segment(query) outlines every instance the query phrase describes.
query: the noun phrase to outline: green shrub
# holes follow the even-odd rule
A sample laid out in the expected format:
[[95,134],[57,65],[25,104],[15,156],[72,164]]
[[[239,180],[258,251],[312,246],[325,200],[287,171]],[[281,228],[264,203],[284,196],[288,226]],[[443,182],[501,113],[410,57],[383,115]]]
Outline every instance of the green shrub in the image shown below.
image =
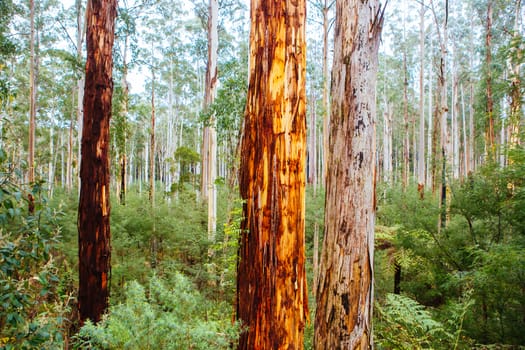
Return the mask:
[[375,340],[378,349],[416,349],[420,348],[429,349],[451,349],[454,338],[452,334],[448,333],[443,324],[435,320],[430,313],[425,307],[414,300],[406,296],[393,294],[387,294],[383,304],[375,303],[376,323],[374,324]]
[[55,215],[48,206],[42,192],[41,183],[36,183],[29,187],[16,185],[14,173],[6,169],[4,152],[0,148],[0,318],[0,349],[33,349],[37,348],[58,349],[62,347],[62,332],[60,328],[63,315],[69,310],[56,292],[59,285],[58,272],[58,265],[52,253],[57,241],[59,232]]
[[135,281],[129,282],[126,288],[124,302],[111,307],[110,311],[99,324],[95,325],[88,323],[82,328],[77,336],[75,345],[77,349],[182,349],[228,349],[231,343],[236,341],[238,333],[238,327],[232,324],[226,313],[215,304],[206,301],[187,278],[176,271],[165,280],[153,275],[147,289]]

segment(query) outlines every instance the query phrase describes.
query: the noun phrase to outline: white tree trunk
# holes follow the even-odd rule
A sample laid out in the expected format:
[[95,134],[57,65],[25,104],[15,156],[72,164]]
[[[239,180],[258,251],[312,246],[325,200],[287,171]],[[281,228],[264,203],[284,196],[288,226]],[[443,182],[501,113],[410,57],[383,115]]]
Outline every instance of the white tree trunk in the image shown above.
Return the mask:
[[[207,153],[206,160],[206,169],[202,169],[203,173],[207,172],[206,176],[207,180],[207,188],[203,188],[207,191],[206,197],[208,205],[208,238],[211,242],[215,240],[216,224],[216,190],[217,162],[217,146],[216,123],[215,116],[212,116],[207,127],[204,134],[204,144],[206,144],[206,149],[202,151]],[[217,87],[217,65],[218,43],[218,0],[209,0],[208,27],[208,62],[206,74],[206,82],[204,108],[209,108],[215,99]]]

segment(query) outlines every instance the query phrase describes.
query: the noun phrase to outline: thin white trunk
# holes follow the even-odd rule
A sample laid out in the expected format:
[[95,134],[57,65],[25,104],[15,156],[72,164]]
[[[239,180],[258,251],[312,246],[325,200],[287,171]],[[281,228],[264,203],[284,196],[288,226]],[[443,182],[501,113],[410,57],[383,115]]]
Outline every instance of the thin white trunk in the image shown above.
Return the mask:
[[49,197],[52,197],[53,189],[54,168],[53,167],[54,141],[54,128],[52,125],[49,129],[50,135],[50,139],[49,148],[50,154],[48,164],[48,193]]
[[30,74],[29,78],[30,90],[30,108],[29,129],[28,162],[29,171],[28,172],[28,181],[30,184],[34,182],[35,178],[34,170],[35,162],[34,157],[36,118],[36,96],[37,92],[36,81],[36,67],[35,44],[35,0],[30,0]]
[[[207,188],[202,188],[207,190],[208,216],[208,238],[211,242],[215,240],[217,207],[216,209],[216,194],[217,158],[217,146],[216,123],[215,116],[212,116],[209,125],[205,134],[204,142],[207,146],[206,148],[207,156],[203,163],[207,161],[206,168],[202,170],[207,172],[206,176],[207,180]],[[215,99],[217,87],[217,65],[218,43],[218,0],[209,0],[208,29],[208,64],[206,74],[206,82],[204,108],[209,108]]]
[[329,85],[329,79],[328,56],[328,43],[329,21],[328,15],[330,7],[329,0],[324,0],[323,15],[323,107],[324,111],[323,124],[323,155],[321,164],[323,169],[323,186],[326,186],[327,166],[328,160],[330,125],[330,118]]
[[[83,109],[84,87],[85,83],[84,78],[84,70],[80,70],[80,77],[77,81],[77,106],[76,110],[77,128],[77,164],[75,169],[80,169],[81,149],[81,143],[83,119]],[[82,12],[82,0],[76,0],[77,22],[77,35],[76,39],[77,51],[77,59],[80,63],[82,59],[82,47],[85,36],[86,26],[85,13]],[[77,184],[80,184],[80,172],[77,170]],[[70,180],[72,185],[72,174]],[[78,186],[79,190],[80,186]]]
[[421,0],[420,19],[420,60],[419,83],[419,110],[420,114],[419,123],[418,156],[418,172],[417,176],[418,180],[418,186],[422,192],[425,184],[425,171],[426,167],[425,162],[425,122],[424,99],[425,96],[424,91],[424,52],[425,23],[424,19],[425,9],[425,1]]
[[393,117],[390,105],[386,103],[386,110],[383,115],[384,116],[383,127],[383,178],[384,182],[389,184],[392,183],[392,146],[392,123]]
[[65,172],[65,166],[66,164],[64,152],[64,140],[63,133],[61,133],[60,136],[60,143],[62,147],[60,147],[60,157],[61,163],[60,161],[61,167],[60,165],[61,172],[60,176],[61,182],[62,187],[64,187],[66,179]]
[[463,158],[462,177],[466,177],[468,173],[468,168],[469,148],[467,136],[466,121],[466,117],[464,97],[464,89],[462,83],[460,86],[461,101],[462,129]]
[[475,133],[474,116],[475,112],[474,107],[474,86],[473,82],[470,82],[470,86],[469,117],[469,151],[470,149],[469,156],[469,168],[467,174],[474,171],[476,167],[475,156]]
[[[433,68],[432,70],[433,63],[428,65],[429,70],[428,79],[428,119],[427,142],[427,155],[426,159],[428,166],[427,165],[426,187],[433,187],[432,166],[432,145],[433,123],[433,96],[432,91],[433,83]],[[433,52],[433,43],[431,39],[430,44],[430,52]]]
[[456,70],[456,66],[454,64],[453,83],[453,88],[451,108],[452,112],[452,145],[453,175],[454,179],[459,179],[459,165],[460,161],[459,142],[459,128],[458,117],[459,113],[458,92],[458,78]]
[[507,142],[506,131],[508,116],[507,109],[508,111],[508,104],[506,103],[505,98],[503,98],[501,103],[502,107],[501,126],[499,138],[500,138],[499,147],[499,163],[501,168],[505,167],[506,165],[506,152],[504,148]]

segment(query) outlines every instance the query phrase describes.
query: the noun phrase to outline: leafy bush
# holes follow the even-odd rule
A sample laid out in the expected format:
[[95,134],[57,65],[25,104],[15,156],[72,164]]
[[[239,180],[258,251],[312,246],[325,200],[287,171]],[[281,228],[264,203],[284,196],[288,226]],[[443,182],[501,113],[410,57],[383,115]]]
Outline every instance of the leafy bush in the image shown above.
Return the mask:
[[[390,303],[384,291],[391,291],[395,264],[401,268],[401,291],[422,305],[455,336],[454,347],[469,346],[473,343],[502,346],[517,346],[525,343],[523,311],[525,307],[525,260],[523,256],[525,245],[525,217],[523,209],[525,204],[525,150],[513,150],[513,161],[507,168],[498,168],[493,165],[481,169],[463,181],[452,183],[447,210],[447,223],[438,229],[439,208],[436,196],[426,193],[424,201],[418,198],[415,188],[408,188],[406,192],[396,189],[385,191],[378,210],[379,231],[376,242],[376,275],[379,309],[386,310],[383,301]],[[391,335],[385,333],[381,336],[387,340],[397,332],[395,327],[383,327],[383,331],[392,331]],[[467,290],[469,294],[468,302],[463,299]],[[387,308],[386,316],[392,311]]]
[[62,317],[67,311],[66,303],[62,301],[56,292],[59,285],[57,274],[57,264],[52,253],[58,238],[58,231],[55,214],[50,210],[42,193],[41,183],[37,183],[27,188],[17,185],[13,174],[5,164],[5,154],[0,150],[0,224],[0,348],[7,349],[61,348],[62,336],[60,328]]
[[76,338],[76,349],[83,349],[194,349],[228,349],[231,343],[235,341],[238,334],[238,326],[232,325],[228,317],[224,317],[224,310],[217,309],[217,306],[206,301],[185,276],[175,271],[165,281],[156,276],[152,277],[147,290],[142,285],[135,281],[129,283],[126,289],[124,302],[110,308],[110,312],[99,324],[95,325],[88,323],[82,328]]

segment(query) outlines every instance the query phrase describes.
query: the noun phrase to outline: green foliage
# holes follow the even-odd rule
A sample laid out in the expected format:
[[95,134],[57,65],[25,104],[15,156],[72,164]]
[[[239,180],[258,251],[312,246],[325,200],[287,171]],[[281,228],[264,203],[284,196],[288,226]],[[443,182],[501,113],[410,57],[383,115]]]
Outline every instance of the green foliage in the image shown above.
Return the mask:
[[200,160],[200,155],[192,149],[186,146],[182,146],[177,148],[174,155],[176,161],[178,161],[180,166],[180,178],[179,183],[182,184],[185,182],[191,182],[194,178],[194,169],[196,165]]
[[55,217],[41,193],[41,183],[36,183],[30,188],[21,187],[13,181],[13,174],[6,168],[4,151],[0,149],[0,223],[0,344],[3,349],[26,349],[43,348],[50,349],[61,348],[62,335],[59,326],[63,315],[68,310],[57,294],[59,284],[58,273],[59,264],[54,260],[53,251],[59,233]]
[[[524,203],[525,166],[522,148],[510,152],[512,161],[507,168],[498,168],[493,165],[481,169],[463,182],[453,183],[451,187],[451,198],[446,224],[438,230],[439,205],[431,194],[425,194],[425,200],[420,200],[413,188],[404,193],[395,189],[387,191],[381,200],[378,213],[379,222],[388,229],[381,228],[376,241],[376,265],[379,303],[378,307],[389,316],[391,312],[383,302],[390,303],[385,293],[392,289],[394,263],[401,267],[402,275],[401,288],[402,292],[413,297],[420,304],[425,306],[435,320],[440,320],[450,334],[454,334],[454,347],[467,347],[472,345],[471,339],[478,344],[498,344],[517,345],[525,343],[523,311],[525,306],[525,260],[522,253],[525,247],[525,216],[523,212]],[[383,337],[389,339],[394,328],[385,327]],[[388,340],[392,346],[394,340]],[[387,318],[386,324],[392,321]]]
[[77,337],[77,349],[224,349],[228,349],[231,343],[236,340],[238,333],[238,327],[230,322],[227,317],[221,317],[221,312],[217,313],[216,305],[209,302],[200,295],[188,279],[176,271],[161,279],[154,275],[150,281],[147,290],[140,284],[134,281],[129,283],[126,288],[125,302],[111,307],[110,313],[96,326],[90,323],[86,324],[80,331]]
[[377,321],[374,328],[376,339],[376,343],[379,349],[413,349],[417,348],[430,349],[450,349],[454,338],[452,334],[448,333],[443,324],[435,320],[430,313],[425,307],[414,300],[406,296],[393,294],[387,294],[386,299],[382,305],[376,302]]
[[14,43],[10,40],[8,36],[9,26],[10,21],[16,10],[15,6],[12,0],[3,0],[0,4],[0,65],[3,61],[3,57],[13,53],[15,51],[15,47]]

